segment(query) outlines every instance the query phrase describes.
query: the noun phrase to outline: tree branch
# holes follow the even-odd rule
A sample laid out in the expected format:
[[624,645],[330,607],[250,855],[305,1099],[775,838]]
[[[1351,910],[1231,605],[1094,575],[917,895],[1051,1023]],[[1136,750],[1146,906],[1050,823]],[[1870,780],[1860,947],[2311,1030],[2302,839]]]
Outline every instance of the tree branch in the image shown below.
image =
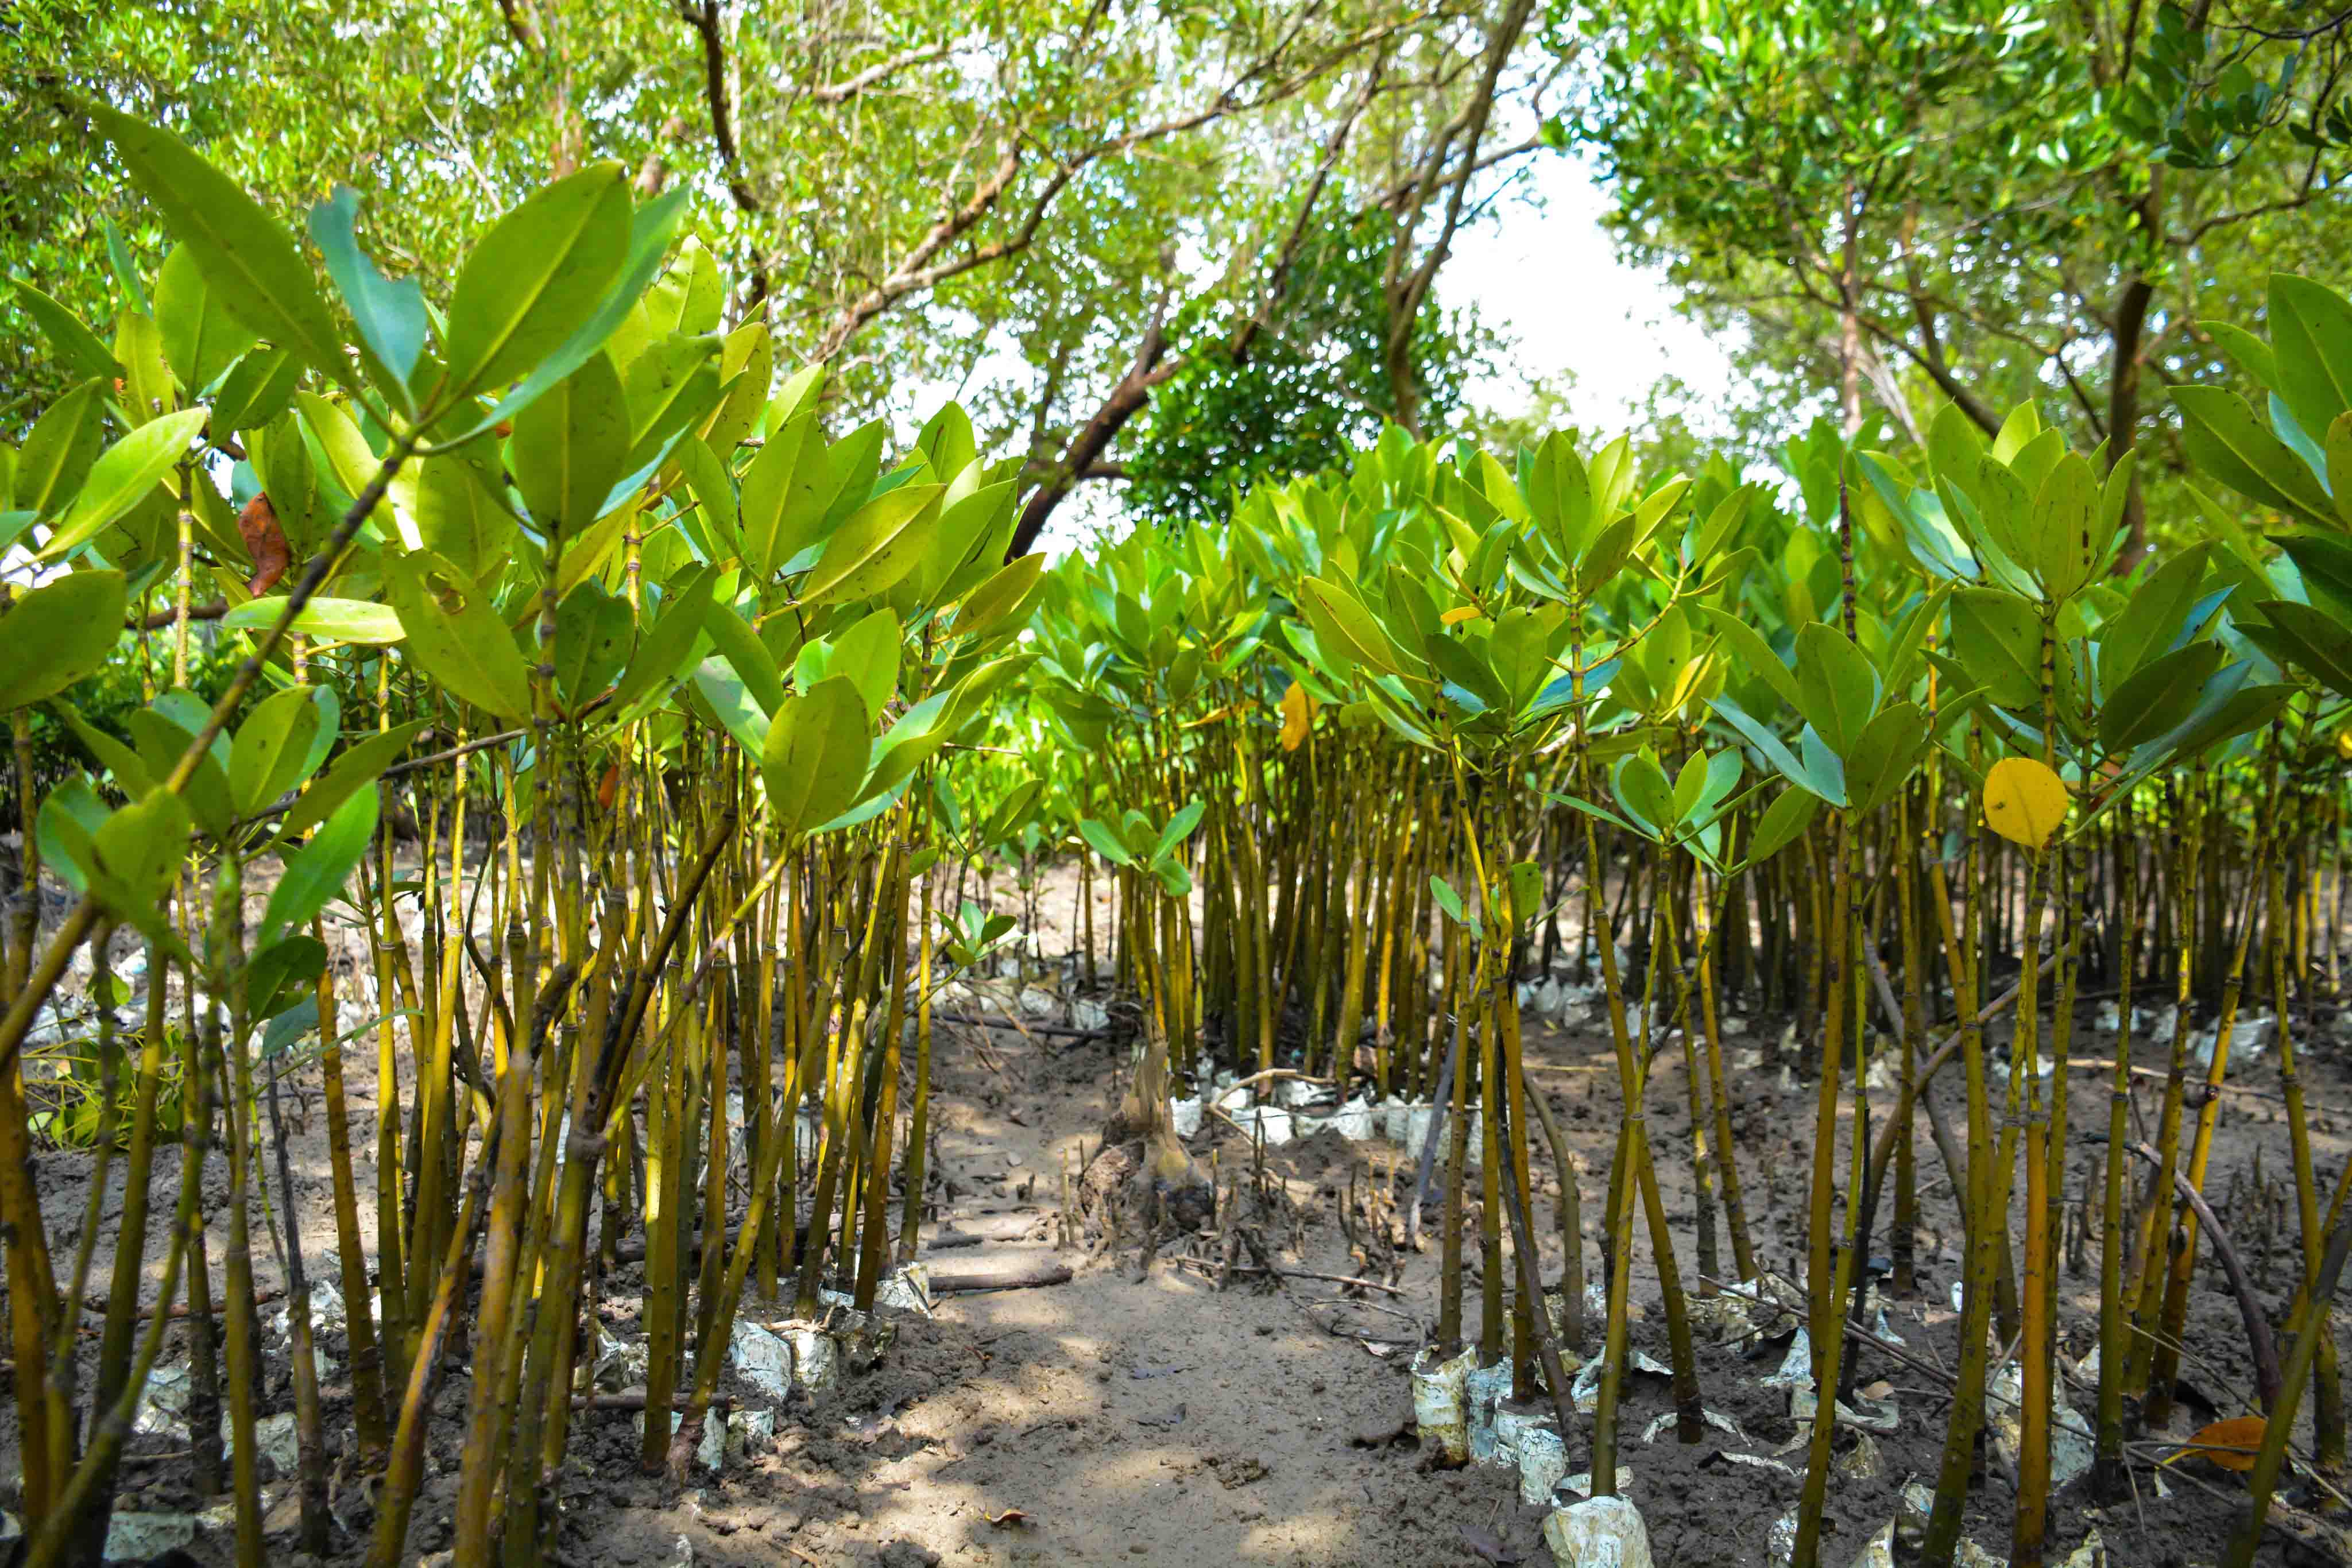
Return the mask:
[[761,204],[740,173],[740,154],[733,119],[732,98],[719,0],[678,0],[678,15],[698,33],[703,56],[705,97],[711,115],[712,131],[730,196],[740,210],[747,214],[761,211]]
[[876,64],[838,83],[815,86],[806,90],[806,96],[815,102],[830,105],[839,104],[908,67],[931,62],[947,57],[950,51],[944,44],[908,50]]

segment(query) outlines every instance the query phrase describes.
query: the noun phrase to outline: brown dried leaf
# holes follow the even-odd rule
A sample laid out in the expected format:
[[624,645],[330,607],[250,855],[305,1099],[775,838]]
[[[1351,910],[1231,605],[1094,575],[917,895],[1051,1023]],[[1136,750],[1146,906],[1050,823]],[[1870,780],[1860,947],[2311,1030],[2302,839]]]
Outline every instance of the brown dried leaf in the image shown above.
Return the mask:
[[2265,1434],[2266,1418],[2259,1414],[2224,1419],[2210,1424],[2192,1435],[2184,1452],[2195,1454],[2223,1469],[2241,1473],[2252,1470]]
[[290,549],[267,494],[257,494],[239,513],[236,528],[256,568],[247,584],[249,593],[263,595],[283,577],[290,566]]
[[1023,1511],[1016,1509],[1008,1509],[996,1516],[983,1516],[990,1525],[1001,1528],[1013,1526],[1026,1525],[1032,1522],[1030,1517]]

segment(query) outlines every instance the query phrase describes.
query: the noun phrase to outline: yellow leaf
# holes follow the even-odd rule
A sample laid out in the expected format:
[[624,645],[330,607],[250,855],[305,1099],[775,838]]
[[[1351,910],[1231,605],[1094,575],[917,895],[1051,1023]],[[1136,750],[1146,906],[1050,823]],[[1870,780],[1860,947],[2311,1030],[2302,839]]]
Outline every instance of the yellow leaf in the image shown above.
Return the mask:
[[2063,780],[2042,761],[2024,758],[2007,758],[1994,764],[1986,776],[1983,795],[1984,821],[2008,840],[2038,850],[2045,846],[2064,819],[2072,800]]
[[1442,624],[1448,626],[1455,625],[1482,617],[1484,612],[1475,605],[1464,605],[1447,611],[1440,617]]
[[2339,758],[2345,760],[2352,761],[2352,727],[2338,732],[2336,738]]
[[1307,737],[1315,705],[1312,697],[1300,684],[1294,682],[1286,692],[1279,704],[1283,720],[1280,735],[1280,742],[1285,751],[1295,751]]

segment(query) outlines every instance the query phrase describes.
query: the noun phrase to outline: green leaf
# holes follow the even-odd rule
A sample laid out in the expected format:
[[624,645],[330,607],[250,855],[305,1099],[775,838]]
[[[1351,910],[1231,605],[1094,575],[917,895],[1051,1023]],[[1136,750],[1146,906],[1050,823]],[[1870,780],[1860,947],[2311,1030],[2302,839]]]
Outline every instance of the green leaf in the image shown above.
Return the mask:
[[112,778],[116,789],[130,798],[137,798],[152,789],[159,777],[133,747],[89,724],[67,704],[59,699],[52,706],[82,745]]
[[719,655],[727,662],[767,716],[778,712],[783,700],[783,683],[775,660],[734,607],[725,604],[713,604],[709,611],[704,623]]
[[877,610],[835,638],[826,672],[847,678],[865,703],[870,719],[879,719],[884,706],[897,690],[900,662],[900,625],[897,615],[887,609]]
[[591,321],[630,251],[631,214],[625,174],[619,164],[606,161],[544,186],[496,223],[473,249],[459,275],[447,315],[447,363],[436,405],[446,408],[485,386],[496,386],[532,370]]
[[105,665],[122,632],[126,603],[125,580],[120,571],[77,571],[17,595],[15,606],[0,613],[0,715],[38,702],[65,690]]
[[309,269],[289,236],[242,188],[172,134],[95,101],[87,110],[98,130],[108,137],[142,192],[162,214],[167,227],[189,248],[212,296],[244,326],[279,349],[298,353],[314,369],[357,392],[336,329]]
[[531,706],[529,673],[521,654],[487,593],[470,578],[444,558],[421,550],[392,561],[387,591],[406,636],[408,653],[425,672],[459,698],[496,716],[518,723],[530,717]]
[[[324,943],[299,932],[257,949],[247,962],[246,978],[248,1017],[272,1019],[299,1000],[301,992],[314,988],[324,969],[328,955]],[[310,1020],[315,1025],[316,1014],[314,999]]]
[[504,498],[505,484],[494,463],[486,465],[477,460],[486,450],[478,445],[452,453],[409,459],[394,483],[394,496],[404,499],[421,543],[479,580],[497,580],[511,559],[519,527]]
[[1329,656],[1346,660],[1339,672],[1344,674],[1348,665],[1364,665],[1378,673],[1401,675],[1406,673],[1399,649],[1366,606],[1346,589],[1314,576],[1301,578],[1299,603],[1315,632],[1318,646]]
[[2126,753],[2185,722],[2200,698],[2206,684],[2227,656],[2220,643],[2195,643],[2150,661],[2109,692],[2098,716],[2097,731],[2101,744],[2110,753]]
[[2122,609],[2098,630],[2099,673],[2106,690],[2111,694],[2149,658],[2168,649],[2181,626],[2204,576],[2210,546],[2200,542],[2173,555],[2153,570],[2129,596]]
[[274,348],[249,350],[226,375],[213,398],[211,419],[214,434],[254,429],[270,423],[286,409],[297,388],[302,370],[301,361],[290,352]]
[[163,335],[155,320],[148,315],[127,309],[119,314],[112,352],[123,369],[122,385],[118,390],[114,406],[133,428],[158,414],[181,405],[164,354]]
[[2266,636],[2258,636],[2256,628],[2240,628],[2267,647],[2282,646],[2287,656],[2337,695],[2352,697],[2352,630],[2312,607],[2284,600],[2264,601],[2254,606],[2269,623]]
[[[208,716],[203,706],[184,690],[163,694],[151,706],[125,715],[122,723],[137,747],[149,776],[159,783],[172,775]],[[233,827],[236,813],[229,791],[227,768],[232,757],[228,737],[222,735],[200,757],[183,790],[198,825],[217,839],[226,839]]]
[[75,387],[47,409],[26,437],[17,458],[12,506],[46,518],[57,517],[72,505],[104,442],[99,413],[101,382],[90,381]]
[[1871,811],[1885,802],[1909,778],[1927,744],[1929,734],[1926,714],[1913,703],[1903,701],[1888,705],[1864,727],[1843,759],[1846,788],[1851,807],[1857,811]]
[[1755,675],[1764,680],[1793,709],[1801,707],[1799,685],[1795,674],[1755,629],[1735,614],[1708,606],[1698,607],[1717,634],[1729,645],[1732,668],[1738,674]]
[[421,285],[415,277],[391,281],[358,245],[354,229],[360,195],[351,187],[338,184],[330,199],[310,208],[308,225],[370,355],[385,374],[406,411],[415,412],[409,384],[424,348],[428,320]]
[[701,511],[708,536],[716,552],[740,554],[742,550],[738,501],[733,481],[724,464],[703,441],[690,437],[680,441],[670,453]]
[[1755,866],[1768,860],[1792,842],[1808,829],[1821,803],[1818,797],[1801,788],[1783,791],[1763,813],[1752,839],[1744,863]]
[[1132,866],[1135,862],[1132,853],[1108,827],[1096,819],[1080,819],[1076,825],[1080,836],[1106,861],[1120,866]]
[[559,605],[556,637],[552,653],[557,690],[568,711],[573,711],[606,689],[625,664],[635,629],[634,615],[626,600],[607,594],[600,585],[590,581],[573,590]]
[[1205,811],[1205,803],[1197,799],[1191,801],[1174,815],[1157,838],[1150,858],[1157,860],[1166,856],[1178,845],[1185,841],[1197,827]]
[[620,379],[608,355],[592,355],[579,369],[516,416],[508,463],[517,489],[543,529],[573,535],[604,516],[605,499],[624,474],[629,455],[630,410]]
[[733,667],[721,658],[707,658],[693,671],[693,690],[709,708],[714,720],[736,739],[749,753],[760,752],[772,729],[772,710],[762,706],[751,695]]
[[[89,892],[89,875],[95,863],[94,836],[110,814],[86,778],[76,775],[66,779],[44,798],[37,821],[37,834],[44,870],[54,873],[77,896]],[[152,786],[142,782],[134,788],[118,777],[118,787],[137,794],[145,794]]]
[[827,467],[823,441],[816,432],[814,411],[800,414],[772,433],[744,475],[741,486],[740,522],[744,563],[761,583],[772,581],[782,566],[815,538],[823,518],[823,506],[812,503],[806,493],[822,480]]
[[2042,691],[2041,622],[2030,603],[1999,589],[1964,589],[1954,595],[1951,604],[1951,654],[1996,705],[2014,710],[2039,710]]
[[2210,321],[2201,323],[2227,354],[2247,371],[2257,383],[2266,388],[2275,388],[2279,383],[2276,361],[2270,346],[2253,334],[2231,323]]
[[2275,378],[2270,384],[2286,404],[2304,431],[2318,435],[2352,407],[2352,305],[2331,288],[2308,277],[2273,271],[2269,283],[2269,322]]
[[1837,630],[1816,621],[1799,632],[1796,678],[1801,698],[1800,710],[1832,751],[1843,757],[1853,748],[1877,707],[1877,677],[1863,651]]
[[299,685],[280,690],[256,706],[236,731],[229,770],[230,796],[239,816],[250,815],[302,780],[320,716],[310,686]]
[[602,350],[660,268],[662,257],[692,187],[682,183],[660,197],[638,209],[631,219],[627,252],[618,277],[583,322],[482,418],[456,438],[463,442],[495,428],[501,421],[509,420]]
[[1544,883],[1542,871],[1533,861],[1520,861],[1510,863],[1507,874],[1510,897],[1512,920],[1515,926],[1523,926],[1540,913]]
[[[391,607],[371,601],[331,598],[311,598],[296,616],[289,631],[329,642],[358,643],[390,643],[401,641],[406,634],[399,614]],[[275,625],[289,602],[289,596],[280,595],[249,601],[228,611],[219,623],[226,630],[260,630]]]
[[944,487],[935,484],[906,484],[876,497],[853,512],[833,535],[800,590],[800,602],[814,607],[882,593],[921,562],[939,517],[936,503]]
[[209,386],[257,340],[256,334],[231,315],[210,293],[193,251],[184,243],[173,250],[159,273],[155,296],[156,319],[163,355],[191,397]]
[[771,724],[760,760],[772,819],[789,842],[814,826],[827,822],[856,800],[868,767],[871,728],[866,704],[848,679],[831,677],[785,700]]
[[2173,399],[2182,416],[2183,444],[2195,466],[2260,505],[2326,522],[2334,516],[2332,503],[2309,469],[2278,437],[2262,426],[2242,399],[2221,388],[2184,385],[2172,388]]
[[338,808],[307,845],[289,858],[278,885],[272,891],[257,934],[257,945],[265,946],[306,926],[339,893],[373,841],[378,819],[378,796],[373,789],[357,789]]
[[1045,557],[1038,552],[1006,563],[964,599],[957,612],[950,630],[957,635],[985,636],[1033,603],[1045,564]]
[[1563,561],[1575,561],[1581,554],[1591,528],[1593,499],[1591,486],[1586,468],[1575,450],[1572,438],[1566,433],[1553,433],[1538,445],[1528,466],[1523,486],[1528,513],[1554,545]]
[[420,719],[373,735],[346,749],[325,774],[295,802],[278,829],[278,839],[289,841],[317,823],[327,820],[355,792],[370,787],[429,726],[429,721]]
[[618,719],[646,695],[678,679],[704,635],[717,574],[710,567],[698,567],[668,586],[661,603],[658,618],[641,637],[605,712]]
[[1429,880],[1430,892],[1433,899],[1447,916],[1456,924],[1465,925],[1469,925],[1462,899],[1450,883],[1441,875],[1433,873]]
[[2098,480],[2088,461],[2078,455],[2066,454],[2053,465],[2038,490],[2030,514],[2033,534],[2033,564],[2045,593],[2053,601],[2063,602],[2095,579],[2105,559],[2113,530],[2101,531],[2102,500]]
[[1612,790],[1621,807],[1647,837],[1660,840],[1680,816],[1675,806],[1673,788],[1654,757],[1645,748],[1619,760],[1612,777]]
[[190,821],[188,802],[158,786],[141,800],[112,813],[91,837],[90,889],[110,915],[148,933],[169,929],[163,903],[179,874],[187,847]]
[[205,425],[207,412],[199,406],[162,416],[131,431],[100,457],[90,469],[73,505],[40,552],[42,559],[55,559],[89,541],[139,504],[173,468],[188,455],[188,444]]
[[11,279],[21,304],[47,337],[55,351],[79,374],[108,383],[123,373],[121,367],[104,343],[79,319],[50,297],[22,279]]

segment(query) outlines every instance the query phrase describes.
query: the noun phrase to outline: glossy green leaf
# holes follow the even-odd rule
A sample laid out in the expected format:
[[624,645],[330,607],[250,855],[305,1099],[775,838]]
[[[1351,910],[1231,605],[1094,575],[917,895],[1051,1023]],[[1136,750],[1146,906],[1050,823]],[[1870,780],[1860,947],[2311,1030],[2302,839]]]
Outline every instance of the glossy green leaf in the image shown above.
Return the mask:
[[705,625],[710,612],[717,573],[710,567],[698,567],[669,586],[662,600],[657,617],[640,636],[611,702],[604,711],[617,717],[626,713],[642,698],[678,680],[706,638]]
[[133,430],[110,448],[91,466],[72,506],[41,550],[43,559],[55,559],[87,543],[140,503],[189,453],[189,444],[205,424],[206,413],[200,406],[161,416]]
[[811,410],[772,432],[742,476],[740,514],[744,563],[761,582],[772,581],[782,566],[815,539],[823,517],[822,507],[809,504],[805,493],[825,468],[824,446]]
[[692,187],[683,183],[636,210],[630,220],[627,248],[618,276],[583,322],[480,419],[456,438],[463,441],[491,430],[516,414],[602,350],[656,275]]
[[270,895],[255,937],[261,946],[307,926],[339,894],[373,840],[378,818],[379,799],[374,789],[362,789],[354,790],[331,815],[306,846],[288,858],[283,873]]
[[496,580],[510,561],[520,530],[504,497],[505,485],[495,465],[477,460],[489,452],[484,444],[453,453],[410,459],[394,483],[394,496],[402,497],[423,547],[441,556],[478,580]]
[[1045,557],[1041,553],[1023,557],[1005,564],[967,596],[958,610],[950,629],[958,635],[985,636],[1016,617],[1033,602],[1045,566]]
[[2031,513],[2034,567],[2044,591],[2053,602],[2068,600],[2096,578],[2105,563],[2113,530],[2101,528],[2103,514],[2100,485],[2087,459],[2067,453],[2053,465],[2037,491]]
[[109,915],[150,934],[169,926],[163,915],[165,897],[180,874],[189,839],[190,813],[187,802],[159,786],[139,800],[113,812],[92,834],[89,889]]
[[802,603],[815,607],[883,593],[920,562],[939,517],[936,503],[943,487],[934,484],[906,484],[872,499],[851,514],[827,540],[818,560],[800,587]]
[[447,318],[447,359],[439,401],[445,405],[484,387],[497,386],[533,369],[592,320],[630,251],[631,214],[625,174],[618,163],[601,162],[542,187],[496,223],[473,249],[457,278]]
[[775,714],[783,701],[783,681],[773,657],[734,607],[722,603],[710,606],[704,623],[718,653],[730,665],[766,714]]
[[1750,865],[1762,863],[1796,841],[1808,829],[1821,803],[1817,796],[1801,788],[1784,790],[1764,812],[1749,842],[1744,862]]
[[2268,382],[2286,403],[2303,430],[2316,437],[2352,407],[2352,305],[2335,290],[2313,279],[2284,272],[2273,272],[2269,281],[2269,318],[2273,378]]
[[[399,615],[391,606],[366,601],[315,597],[306,601],[288,630],[327,642],[379,644],[400,642],[406,633]],[[219,623],[225,630],[265,630],[278,622],[290,601],[286,595],[252,600],[229,610]]]

